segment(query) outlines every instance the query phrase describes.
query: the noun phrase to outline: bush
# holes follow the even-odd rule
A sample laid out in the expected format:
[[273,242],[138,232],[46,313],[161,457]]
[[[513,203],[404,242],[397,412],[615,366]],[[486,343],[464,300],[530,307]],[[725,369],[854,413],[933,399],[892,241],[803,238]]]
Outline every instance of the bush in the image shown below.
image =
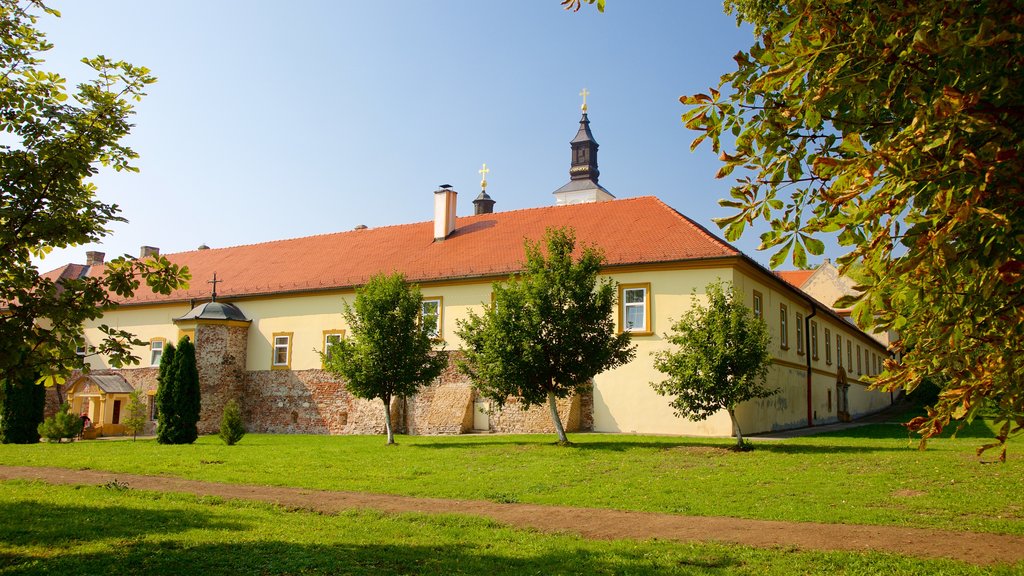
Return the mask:
[[233,398],[225,406],[220,426],[219,435],[222,440],[228,445],[233,445],[240,441],[246,432],[242,419],[238,403]]
[[83,421],[81,417],[75,414],[70,413],[70,404],[64,403],[55,415],[45,420],[38,426],[37,430],[39,434],[51,442],[55,441],[60,442],[64,439],[72,439],[82,433],[83,425]]
[[36,383],[34,378],[26,378],[19,382],[4,381],[0,383],[3,388],[3,402],[0,406],[0,443],[29,444],[38,442],[40,438],[38,427],[43,421],[46,392],[45,386]]

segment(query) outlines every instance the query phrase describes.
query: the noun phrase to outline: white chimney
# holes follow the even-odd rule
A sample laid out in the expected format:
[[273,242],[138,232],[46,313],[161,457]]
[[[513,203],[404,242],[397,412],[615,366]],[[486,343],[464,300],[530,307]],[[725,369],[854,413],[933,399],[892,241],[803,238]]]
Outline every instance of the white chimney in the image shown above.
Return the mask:
[[441,185],[439,190],[435,191],[434,212],[434,241],[443,240],[449,236],[456,229],[456,203],[457,193],[449,184]]

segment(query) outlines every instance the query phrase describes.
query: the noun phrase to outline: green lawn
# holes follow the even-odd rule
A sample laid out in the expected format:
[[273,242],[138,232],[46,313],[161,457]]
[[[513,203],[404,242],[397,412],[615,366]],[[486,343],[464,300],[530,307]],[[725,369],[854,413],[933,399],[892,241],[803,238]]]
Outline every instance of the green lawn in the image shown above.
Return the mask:
[[581,574],[592,575],[615,574],[787,574],[1020,574],[1024,565],[979,568],[952,561],[928,561],[876,553],[827,553],[705,544],[680,544],[658,541],[596,541],[508,528],[483,519],[453,516],[387,515],[369,512],[353,512],[334,515],[284,511],[269,505],[102,487],[72,487],[13,481],[0,485],[0,574],[118,574],[156,576],[239,574]]
[[60,445],[0,446],[0,462],[13,465],[56,466],[148,474],[165,474],[203,480],[440,497],[770,519],[839,523],[882,524],[1017,534],[1024,534],[1024,441],[1012,443],[1007,464],[980,464],[973,450],[987,439],[988,429],[980,421],[956,439],[940,439],[921,452],[900,426],[879,424],[821,436],[760,443],[752,453],[735,453],[725,450],[731,440],[591,434],[572,434],[575,447],[554,447],[552,435],[478,435],[447,437],[399,437],[397,447],[385,447],[381,436],[333,436],[247,435],[238,446],[226,447],[215,437],[202,437],[195,445],[162,446],[150,441],[91,441]]

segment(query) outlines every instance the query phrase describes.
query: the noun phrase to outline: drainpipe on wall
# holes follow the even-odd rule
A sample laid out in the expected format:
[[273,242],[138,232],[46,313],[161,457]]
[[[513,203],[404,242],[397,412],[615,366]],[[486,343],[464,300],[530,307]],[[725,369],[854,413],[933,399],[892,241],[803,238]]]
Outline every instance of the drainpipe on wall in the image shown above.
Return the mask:
[[805,342],[804,349],[806,352],[806,376],[807,398],[807,417],[808,427],[814,426],[812,401],[812,353],[810,343],[811,336],[810,331],[810,319],[816,315],[817,309],[815,302],[810,301],[812,313],[804,318],[804,334]]

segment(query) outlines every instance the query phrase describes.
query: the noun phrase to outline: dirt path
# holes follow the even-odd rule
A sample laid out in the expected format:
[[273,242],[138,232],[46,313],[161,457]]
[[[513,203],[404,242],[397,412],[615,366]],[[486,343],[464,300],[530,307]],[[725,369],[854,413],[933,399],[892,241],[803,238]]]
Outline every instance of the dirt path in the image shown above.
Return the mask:
[[0,466],[0,480],[27,479],[59,484],[103,484],[116,480],[135,489],[183,493],[270,502],[289,508],[332,513],[348,509],[373,509],[388,512],[452,513],[487,517],[515,527],[533,528],[541,531],[574,533],[590,539],[657,539],[683,541],[713,541],[763,547],[793,547],[805,550],[881,551],[928,558],[949,558],[977,564],[1024,561],[1024,537],[1017,536],[898,527],[773,521],[718,517],[704,517],[597,509],[423,498],[355,492],[322,491],[293,488],[226,484],[166,477],[55,468]]

